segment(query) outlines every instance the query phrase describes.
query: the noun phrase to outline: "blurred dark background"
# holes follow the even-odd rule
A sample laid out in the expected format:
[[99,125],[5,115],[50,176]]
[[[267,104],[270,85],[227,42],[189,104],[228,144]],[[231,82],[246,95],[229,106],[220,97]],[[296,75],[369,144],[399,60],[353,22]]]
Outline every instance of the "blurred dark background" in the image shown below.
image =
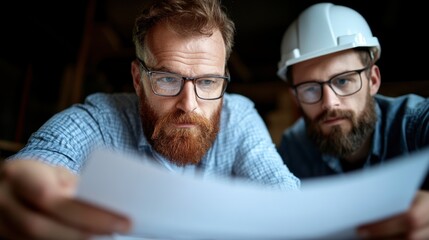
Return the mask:
[[[74,103],[81,102],[85,96],[93,92],[101,91],[106,92],[133,91],[130,73],[130,62],[134,57],[134,51],[131,39],[131,34],[134,18],[141,7],[147,4],[149,0],[64,0],[62,1],[36,1],[3,3],[1,10],[0,80],[0,156],[7,156],[21,147],[26,141],[30,134],[39,128],[50,116]],[[257,109],[265,120],[276,143],[282,130],[294,121],[297,115],[288,95],[285,84],[276,76],[277,66],[280,56],[280,42],[283,34],[289,24],[307,7],[319,1],[301,0],[222,0],[235,23],[237,29],[234,49],[229,66],[232,78],[228,91],[244,94],[253,100]],[[382,93],[392,96],[412,92],[429,97],[429,79],[427,72],[429,45],[425,37],[429,21],[429,13],[422,3],[407,0],[377,1],[362,0],[358,1],[343,0],[331,2],[353,8],[365,17],[372,29],[373,34],[378,37],[382,50],[381,58],[378,63],[382,74]]]

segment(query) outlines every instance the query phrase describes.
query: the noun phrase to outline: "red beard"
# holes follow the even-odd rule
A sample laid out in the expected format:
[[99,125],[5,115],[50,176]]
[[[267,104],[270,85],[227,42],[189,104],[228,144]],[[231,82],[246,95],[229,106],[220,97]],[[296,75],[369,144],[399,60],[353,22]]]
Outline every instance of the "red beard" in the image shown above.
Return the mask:
[[[221,109],[222,103],[218,108],[210,120],[195,113],[185,113],[177,109],[161,117],[157,117],[152,107],[148,105],[145,99],[140,99],[140,112],[142,124],[145,136],[156,151],[164,156],[172,162],[179,166],[191,164],[198,164],[212,145],[216,137],[219,130],[219,126]],[[184,124],[184,123],[196,126],[191,128],[175,128],[173,124]]]

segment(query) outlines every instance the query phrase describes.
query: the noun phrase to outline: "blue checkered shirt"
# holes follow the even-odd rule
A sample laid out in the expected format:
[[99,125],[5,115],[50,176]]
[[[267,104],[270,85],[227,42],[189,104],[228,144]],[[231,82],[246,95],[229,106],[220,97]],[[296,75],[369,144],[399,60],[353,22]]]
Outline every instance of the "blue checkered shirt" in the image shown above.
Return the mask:
[[129,93],[123,93],[111,94],[97,93],[88,96],[83,104],[76,104],[52,117],[37,131],[33,133],[25,147],[9,159],[38,159],[54,165],[64,166],[76,173],[80,171],[90,153],[98,146],[102,146],[122,151],[136,153],[142,156],[142,160],[156,161],[169,170],[189,174],[197,174],[209,177],[216,177],[220,176],[241,178],[277,188],[289,190],[300,188],[300,181],[288,169],[277,152],[264,123],[251,101],[243,96],[225,93],[224,97],[219,134],[211,147],[198,165],[177,166],[153,150],[145,137],[142,130],[137,95]]

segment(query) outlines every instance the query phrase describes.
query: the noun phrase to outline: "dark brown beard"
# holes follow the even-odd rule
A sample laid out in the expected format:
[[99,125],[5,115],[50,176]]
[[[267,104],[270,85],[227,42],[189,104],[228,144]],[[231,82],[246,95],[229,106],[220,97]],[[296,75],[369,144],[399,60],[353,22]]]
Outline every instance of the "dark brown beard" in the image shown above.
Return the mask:
[[[361,115],[357,118],[355,113],[351,111],[333,110],[328,110],[323,112],[312,121],[308,117],[304,115],[307,127],[307,131],[311,139],[312,138],[322,153],[329,154],[341,158],[347,158],[357,151],[364,143],[367,138],[370,137],[374,130],[376,121],[376,116],[374,99],[368,94],[366,99],[367,105]],[[329,117],[342,117],[347,119],[351,122],[352,126],[351,130],[349,132],[345,132],[340,126],[333,126],[328,134],[324,134],[320,126],[321,123]]]
[[[150,106],[145,99],[140,99],[140,115],[145,136],[154,149],[159,153],[163,155],[172,162],[179,166],[191,164],[198,164],[212,145],[219,131],[220,117],[222,102],[210,120],[195,113],[185,113],[177,109],[165,115],[158,118],[155,113],[154,109]],[[169,125],[181,123],[194,124],[196,128],[185,129],[168,127]]]

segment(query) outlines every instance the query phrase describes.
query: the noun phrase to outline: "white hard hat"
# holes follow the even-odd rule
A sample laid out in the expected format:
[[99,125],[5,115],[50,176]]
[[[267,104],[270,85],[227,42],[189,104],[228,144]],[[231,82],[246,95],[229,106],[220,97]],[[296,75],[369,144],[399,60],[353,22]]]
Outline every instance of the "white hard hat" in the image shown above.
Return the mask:
[[344,6],[335,5],[331,3],[319,3],[311,6],[302,12],[299,16],[288,28],[283,37],[281,45],[281,59],[278,65],[278,69],[277,74],[281,79],[286,80],[286,71],[289,66],[300,62],[339,51],[359,47],[370,47],[375,62],[379,59],[381,50],[380,45],[377,38],[373,36],[371,30],[366,21],[359,13],[352,9]]

